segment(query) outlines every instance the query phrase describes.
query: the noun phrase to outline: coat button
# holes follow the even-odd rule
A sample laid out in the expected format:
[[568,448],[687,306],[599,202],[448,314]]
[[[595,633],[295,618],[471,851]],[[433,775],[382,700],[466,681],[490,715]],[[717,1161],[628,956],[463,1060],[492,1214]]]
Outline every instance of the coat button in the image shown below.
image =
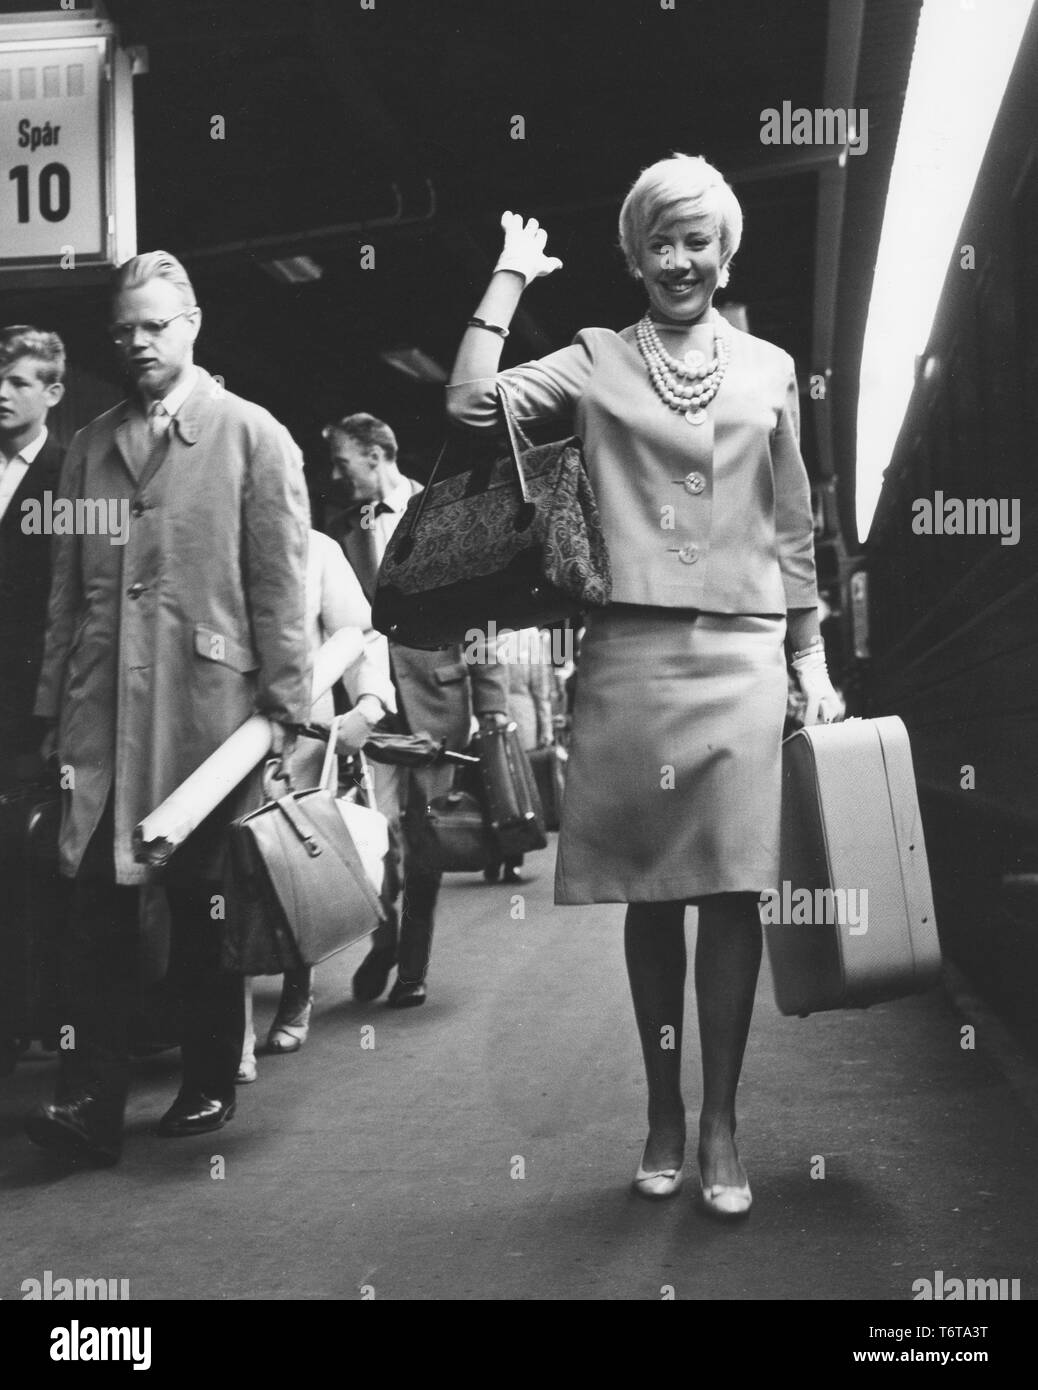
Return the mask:
[[146,509],[144,504],[140,501],[135,501],[132,506],[131,511],[131,515],[134,517],[140,517]]
[[678,552],[678,557],[681,562],[688,565],[696,563],[699,557],[699,548],[695,545],[690,543],[682,547]]
[[141,596],[145,592],[146,586],[139,582],[136,582],[127,589],[127,594],[130,599],[135,600]]
[[693,495],[698,495],[704,491],[706,484],[706,479],[700,472],[694,471],[686,475],[683,481],[686,491]]

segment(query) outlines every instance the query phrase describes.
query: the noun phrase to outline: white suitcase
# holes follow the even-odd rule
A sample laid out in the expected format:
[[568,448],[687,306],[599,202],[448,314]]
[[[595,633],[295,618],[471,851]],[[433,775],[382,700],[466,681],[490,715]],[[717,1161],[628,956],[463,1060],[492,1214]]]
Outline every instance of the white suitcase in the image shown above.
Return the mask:
[[784,742],[781,875],[780,888],[762,896],[762,917],[778,1008],[783,1014],[805,1016],[811,1012],[868,1005],[924,990],[938,978],[941,960],[928,867],[907,730],[898,716],[806,727]]

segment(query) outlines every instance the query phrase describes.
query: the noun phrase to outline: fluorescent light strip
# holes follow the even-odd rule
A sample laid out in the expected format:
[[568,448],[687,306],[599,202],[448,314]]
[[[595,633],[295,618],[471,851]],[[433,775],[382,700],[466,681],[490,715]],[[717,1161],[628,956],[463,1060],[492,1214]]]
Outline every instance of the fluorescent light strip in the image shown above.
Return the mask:
[[951,254],[959,254],[956,241],[1034,0],[925,0],[922,8],[886,205],[862,355],[857,425],[856,486],[857,529],[860,537],[867,535],[881,491],[883,471],[889,464],[913,389],[916,357],[926,349]]

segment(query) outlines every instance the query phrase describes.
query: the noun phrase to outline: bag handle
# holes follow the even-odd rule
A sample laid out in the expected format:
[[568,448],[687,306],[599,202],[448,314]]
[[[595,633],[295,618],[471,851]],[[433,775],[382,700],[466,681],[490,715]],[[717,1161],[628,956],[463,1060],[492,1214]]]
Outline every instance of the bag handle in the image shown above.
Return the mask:
[[532,447],[531,441],[524,435],[515,418],[504,381],[499,376],[496,386],[498,401],[506,426],[513,459],[515,464],[523,502],[530,503],[529,495],[521,459],[522,453]]
[[322,848],[315,835],[317,828],[301,809],[293,794],[290,790],[274,798],[274,802],[284,815],[311,858],[318,857],[322,852]]
[[334,793],[337,789],[332,780],[337,766],[336,749],[339,727],[342,716],[337,714],[332,717],[318,786]]
[[[336,772],[337,768],[337,743],[339,728],[344,715],[334,715],[331,721],[319,783],[319,787],[335,795],[338,789]],[[369,764],[362,749],[355,755],[360,772],[360,784],[370,809],[377,810],[374,794],[374,783]]]
[[[498,404],[505,421],[510,454],[519,488],[521,503],[517,519],[517,529],[525,529],[532,521],[535,510],[530,500],[528,487],[521,459],[522,449],[531,447],[515,419],[504,382],[499,376],[496,382],[496,393]],[[414,534],[423,513],[449,442],[445,440],[438,454],[427,483],[419,497],[418,503],[411,517],[397,554],[400,559],[406,559],[414,548]]]

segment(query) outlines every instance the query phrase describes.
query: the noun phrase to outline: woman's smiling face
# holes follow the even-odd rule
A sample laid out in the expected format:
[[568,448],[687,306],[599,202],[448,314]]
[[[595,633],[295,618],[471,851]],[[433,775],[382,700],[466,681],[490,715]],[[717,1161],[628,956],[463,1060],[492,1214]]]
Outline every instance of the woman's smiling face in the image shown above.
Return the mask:
[[665,216],[651,227],[637,258],[638,269],[648,295],[652,318],[686,326],[699,321],[709,313],[713,296],[720,283],[723,263],[719,235],[715,220],[707,216]]

